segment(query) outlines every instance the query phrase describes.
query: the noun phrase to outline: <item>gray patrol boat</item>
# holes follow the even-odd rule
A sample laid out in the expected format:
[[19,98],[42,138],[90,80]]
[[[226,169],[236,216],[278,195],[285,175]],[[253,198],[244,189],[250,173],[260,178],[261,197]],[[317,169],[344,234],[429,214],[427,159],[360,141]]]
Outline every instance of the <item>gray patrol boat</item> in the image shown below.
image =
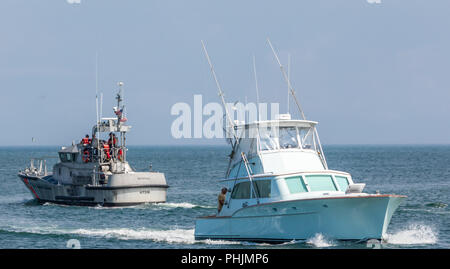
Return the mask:
[[[123,96],[121,88],[116,98],[118,103],[114,110],[117,117],[109,118],[101,118],[92,129],[92,139],[87,141],[83,139],[79,144],[72,143],[70,147],[62,147],[59,153],[59,162],[54,165],[53,172],[47,172],[47,163],[45,159],[32,159],[30,167],[20,171],[18,175],[35,199],[42,203],[48,202],[60,204],[88,206],[128,206],[146,203],[161,203],[166,202],[166,192],[168,187],[164,174],[157,172],[136,172],[127,161],[126,133],[130,131],[131,126],[125,124],[126,120],[123,114],[122,96]],[[108,142],[99,139],[103,133],[109,133],[111,138]],[[119,137],[112,136],[117,133]],[[120,87],[124,84],[119,82]]]

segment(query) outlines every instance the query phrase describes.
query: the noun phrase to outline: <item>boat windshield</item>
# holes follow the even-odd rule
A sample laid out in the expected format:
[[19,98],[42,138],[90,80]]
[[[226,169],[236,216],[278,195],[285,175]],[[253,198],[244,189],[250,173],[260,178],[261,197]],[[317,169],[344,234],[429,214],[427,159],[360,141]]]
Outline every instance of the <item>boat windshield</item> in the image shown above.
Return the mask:
[[315,149],[314,134],[313,128],[309,127],[308,128],[302,127],[288,126],[290,127],[274,127],[260,128],[259,130],[260,150],[269,150],[290,149],[294,148],[307,149]]

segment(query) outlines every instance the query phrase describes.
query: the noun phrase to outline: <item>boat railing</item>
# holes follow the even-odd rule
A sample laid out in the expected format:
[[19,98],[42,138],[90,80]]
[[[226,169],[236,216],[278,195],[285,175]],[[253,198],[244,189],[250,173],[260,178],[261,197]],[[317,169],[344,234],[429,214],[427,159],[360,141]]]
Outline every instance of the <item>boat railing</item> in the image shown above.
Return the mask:
[[[253,186],[253,189],[252,187],[255,196],[257,200],[258,205],[259,203],[259,198],[260,194],[258,188],[256,187],[252,177],[252,171],[246,156],[244,152],[241,152],[241,157],[243,161],[247,172],[248,178]],[[258,190],[258,193],[256,193],[256,190]]]
[[[300,175],[311,174],[334,174],[346,176],[350,176],[350,174],[346,172],[334,170],[330,170],[329,169],[325,170],[305,171],[294,172],[288,173],[282,173],[276,174],[272,172],[266,173],[257,174],[253,174],[251,175],[252,179],[261,178],[273,177],[286,176]],[[225,181],[232,181],[236,180],[249,179],[249,176],[244,176],[240,177],[235,177],[222,179],[218,180],[222,182]]]
[[30,166],[21,172],[27,175],[36,176],[45,176],[49,175],[47,167],[47,159],[52,158],[57,158],[55,157],[43,157],[39,158],[31,158],[30,161]]
[[114,147],[107,149],[102,147],[98,148],[91,145],[87,145],[79,144],[81,151],[81,155],[83,156],[82,161],[87,163],[88,162],[97,162],[100,164],[104,164],[108,163],[112,160],[113,161],[117,160],[121,162],[125,162],[125,153],[126,149],[124,146]]

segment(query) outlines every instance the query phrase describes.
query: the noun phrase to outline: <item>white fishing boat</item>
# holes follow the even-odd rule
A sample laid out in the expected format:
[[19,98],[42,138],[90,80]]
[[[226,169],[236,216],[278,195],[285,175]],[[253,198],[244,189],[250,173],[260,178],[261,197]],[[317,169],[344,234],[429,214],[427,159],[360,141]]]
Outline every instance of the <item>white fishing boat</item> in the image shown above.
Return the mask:
[[[168,186],[163,173],[151,171],[144,172],[136,171],[128,164],[127,157],[126,135],[132,127],[127,125],[122,102],[122,88],[116,98],[118,103],[114,110],[116,117],[106,118],[101,117],[93,127],[91,139],[86,137],[79,143],[64,147],[58,152],[59,160],[53,167],[53,172],[48,172],[46,159],[38,159],[38,166],[33,159],[29,168],[20,171],[18,175],[35,199],[41,203],[49,202],[59,204],[90,206],[98,205],[107,206],[128,206],[146,203],[162,203],[166,201],[166,193]],[[101,139],[104,133],[111,134],[108,143]],[[119,82],[119,86],[124,85]]]
[[[225,203],[220,211],[214,215],[197,218],[195,226],[195,239],[219,239],[264,242],[279,242],[308,239],[319,233],[330,238],[341,240],[383,239],[393,214],[405,196],[392,194],[364,193],[365,183],[355,183],[350,173],[329,169],[320,141],[317,130],[317,122],[304,119],[304,114],[295,95],[288,77],[274,49],[269,41],[271,47],[287,82],[289,90],[303,119],[291,119],[291,114],[282,114],[272,120],[258,121],[247,123],[241,123],[228,120],[225,127],[232,133],[231,142],[232,149],[225,178],[219,181],[226,189]],[[204,46],[205,53],[218,87],[224,106],[223,94],[207,52]]]

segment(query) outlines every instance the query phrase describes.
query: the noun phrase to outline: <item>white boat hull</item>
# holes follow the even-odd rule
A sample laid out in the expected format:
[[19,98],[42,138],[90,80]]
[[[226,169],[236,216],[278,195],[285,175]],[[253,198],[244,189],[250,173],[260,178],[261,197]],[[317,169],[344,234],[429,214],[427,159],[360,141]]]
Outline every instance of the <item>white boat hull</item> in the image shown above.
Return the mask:
[[198,218],[196,222],[195,239],[220,239],[265,242],[280,242],[296,240],[304,240],[312,237],[319,233],[334,239],[345,240],[381,239],[385,233],[393,213],[405,196],[393,195],[362,195],[358,196],[348,196],[286,201],[249,206],[236,211],[232,216],[222,217],[213,216]]

